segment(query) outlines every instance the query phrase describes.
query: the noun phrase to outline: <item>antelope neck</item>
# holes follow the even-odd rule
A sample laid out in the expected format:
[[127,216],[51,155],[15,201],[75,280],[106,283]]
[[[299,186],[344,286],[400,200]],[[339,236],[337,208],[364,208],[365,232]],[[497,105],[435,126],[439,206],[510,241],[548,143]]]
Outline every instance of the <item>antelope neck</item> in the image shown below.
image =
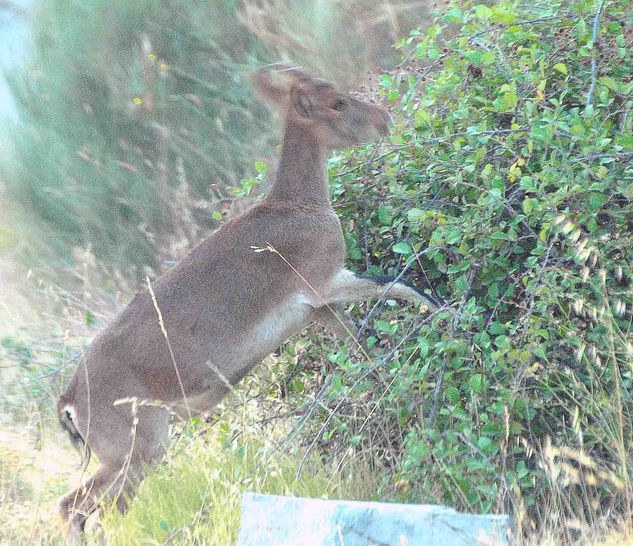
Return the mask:
[[311,133],[304,127],[298,124],[290,122],[285,126],[282,151],[276,178],[269,195],[270,199],[286,199],[306,203],[330,206],[330,201],[326,165],[326,152]]

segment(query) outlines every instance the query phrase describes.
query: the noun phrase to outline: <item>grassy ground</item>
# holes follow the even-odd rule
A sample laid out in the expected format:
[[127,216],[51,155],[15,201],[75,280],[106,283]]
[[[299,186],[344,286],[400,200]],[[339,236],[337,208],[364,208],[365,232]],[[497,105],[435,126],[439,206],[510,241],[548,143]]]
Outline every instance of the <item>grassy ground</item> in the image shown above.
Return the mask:
[[0,529],[0,545],[29,544],[57,544],[61,542],[63,529],[59,520],[55,500],[67,489],[78,474],[78,456],[68,448],[66,439],[57,431],[49,427],[41,428],[38,423],[20,429],[6,425],[0,426],[0,519],[3,523]]
[[[314,497],[361,499],[371,499],[377,486],[369,474],[361,471],[332,476],[316,459],[310,460],[300,482],[295,478],[299,460],[289,456],[270,458],[272,446],[259,439],[229,441],[218,426],[210,429],[204,424],[193,436],[189,433],[173,446],[169,456],[149,478],[143,482],[127,515],[122,516],[112,508],[106,508],[99,519],[92,517],[87,526],[88,543],[100,544],[105,536],[108,544],[209,544],[226,545],[234,543],[239,528],[241,495],[244,491]],[[78,454],[68,447],[68,441],[55,430],[20,430],[4,425],[0,429],[0,517],[3,522],[0,532],[0,544],[58,544],[63,541],[64,529],[56,511],[56,498],[78,484],[81,474]]]
[[[373,499],[378,489],[378,483],[366,469],[353,467],[344,473],[335,473],[313,455],[306,463],[300,480],[296,479],[300,457],[274,452],[274,435],[262,435],[248,424],[257,421],[258,408],[246,403],[240,411],[225,409],[223,421],[214,425],[199,421],[189,425],[175,424],[173,432],[173,442],[168,457],[141,485],[128,513],[124,516],[107,506],[99,518],[93,516],[86,527],[89,544],[102,544],[105,537],[108,544],[124,545],[143,544],[203,544],[226,545],[234,543],[239,528],[241,496],[243,491],[325,498]],[[0,544],[58,544],[63,541],[65,530],[57,514],[56,501],[59,496],[78,485],[82,477],[79,454],[72,449],[65,435],[55,428],[49,417],[32,408],[28,422],[19,427],[13,424],[0,424],[0,518],[4,523],[0,528]],[[97,466],[93,460],[86,472],[90,473]]]

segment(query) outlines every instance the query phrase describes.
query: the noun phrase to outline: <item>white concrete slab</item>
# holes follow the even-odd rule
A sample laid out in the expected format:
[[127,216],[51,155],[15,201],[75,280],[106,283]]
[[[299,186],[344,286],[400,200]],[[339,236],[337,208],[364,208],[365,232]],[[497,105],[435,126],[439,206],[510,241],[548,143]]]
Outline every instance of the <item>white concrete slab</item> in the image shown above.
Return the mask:
[[416,505],[389,503],[344,501],[265,495],[244,493],[242,505],[242,519],[237,546],[460,546],[504,546],[510,544],[511,519],[506,515],[479,515],[461,514],[448,507],[433,505]]

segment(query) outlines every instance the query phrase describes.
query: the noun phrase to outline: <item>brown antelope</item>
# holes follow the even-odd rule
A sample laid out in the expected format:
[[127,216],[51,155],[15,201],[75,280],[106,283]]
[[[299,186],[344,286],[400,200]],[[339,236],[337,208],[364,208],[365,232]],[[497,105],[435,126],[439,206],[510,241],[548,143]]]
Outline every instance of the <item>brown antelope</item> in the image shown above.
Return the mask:
[[388,135],[390,119],[387,111],[344,95],[325,80],[312,78],[301,70],[266,67],[250,76],[258,96],[281,111],[285,118],[282,152],[277,174],[268,197],[217,230],[144,292],[137,295],[107,329],[96,337],[83,356],[76,371],[57,406],[60,421],[74,439],[96,455],[101,466],[80,488],[60,498],[61,516],[70,523],[70,536],[79,541],[86,518],[103,501],[116,498],[118,508],[124,512],[132,482],[138,483],[144,471],[163,456],[168,442],[169,408],[185,416],[212,409],[234,385],[284,341],[316,320],[340,334],[345,332],[331,309],[341,304],[381,296],[391,284],[389,296],[435,310],[440,301],[412,285],[383,277],[362,277],[344,268],[345,246],[340,222],[330,203],[326,166],[329,151],[363,144]]

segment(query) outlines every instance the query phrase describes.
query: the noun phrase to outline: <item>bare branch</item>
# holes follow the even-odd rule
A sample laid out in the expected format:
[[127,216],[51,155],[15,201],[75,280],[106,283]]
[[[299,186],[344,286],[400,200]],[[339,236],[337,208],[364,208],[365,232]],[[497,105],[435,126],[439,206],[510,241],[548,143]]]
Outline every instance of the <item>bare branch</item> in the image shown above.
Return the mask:
[[[448,342],[449,344],[453,341],[455,330],[459,323],[465,305],[468,299],[474,279],[479,268],[479,265],[473,264],[466,289],[463,294],[460,304],[453,318],[450,329]],[[444,375],[447,363],[445,358],[444,359],[437,378],[434,393],[433,404],[429,416],[429,429],[434,426],[438,403]]]
[[591,83],[586,102],[586,110],[593,105],[593,96],[595,89],[597,78],[597,64],[595,46],[600,18],[605,2],[605,0],[601,0],[599,7],[595,15],[592,34],[592,43],[594,47],[592,54],[591,65]]

